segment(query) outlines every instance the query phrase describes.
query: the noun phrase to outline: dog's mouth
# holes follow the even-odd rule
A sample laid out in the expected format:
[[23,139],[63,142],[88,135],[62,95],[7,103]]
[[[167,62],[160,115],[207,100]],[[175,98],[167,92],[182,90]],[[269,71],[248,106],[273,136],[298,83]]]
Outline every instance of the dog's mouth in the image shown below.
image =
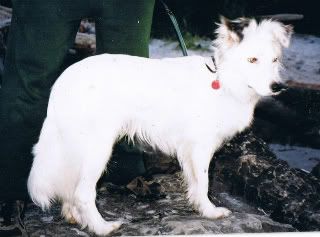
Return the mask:
[[282,93],[284,90],[281,91],[276,92],[272,92],[271,95],[272,96],[276,96]]

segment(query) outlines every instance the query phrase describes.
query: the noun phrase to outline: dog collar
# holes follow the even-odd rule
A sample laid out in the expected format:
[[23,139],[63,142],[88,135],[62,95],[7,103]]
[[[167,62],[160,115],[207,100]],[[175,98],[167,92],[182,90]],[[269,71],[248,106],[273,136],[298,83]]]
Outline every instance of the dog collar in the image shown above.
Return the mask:
[[[208,70],[212,73],[216,73],[217,71],[217,69],[214,57],[213,56],[211,57],[214,67],[216,68],[212,69],[207,63],[205,64]],[[211,84],[212,89],[215,89],[216,90],[220,88],[220,82],[217,78],[216,80],[213,80]]]

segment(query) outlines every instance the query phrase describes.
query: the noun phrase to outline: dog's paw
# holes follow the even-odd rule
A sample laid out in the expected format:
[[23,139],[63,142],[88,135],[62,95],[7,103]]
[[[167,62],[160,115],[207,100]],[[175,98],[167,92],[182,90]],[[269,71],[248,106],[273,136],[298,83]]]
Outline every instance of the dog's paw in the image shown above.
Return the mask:
[[222,218],[227,217],[231,214],[231,211],[226,208],[220,207],[215,207],[213,206],[207,209],[202,212],[202,216],[212,219],[218,219]]
[[90,226],[89,225],[89,229],[97,235],[101,236],[105,236],[108,235],[119,228],[122,224],[124,222],[119,221],[115,221],[111,222],[104,221],[104,222],[100,224],[90,228]]
[[62,215],[69,224],[75,224],[79,223],[80,224],[82,223],[80,214],[78,212],[75,206],[73,206],[67,203],[64,203],[62,209]]

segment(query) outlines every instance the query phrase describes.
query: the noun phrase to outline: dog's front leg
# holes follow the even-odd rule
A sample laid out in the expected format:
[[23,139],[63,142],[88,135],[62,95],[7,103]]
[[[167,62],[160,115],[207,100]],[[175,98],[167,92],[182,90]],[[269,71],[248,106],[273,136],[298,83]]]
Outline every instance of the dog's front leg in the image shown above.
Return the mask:
[[231,213],[227,208],[217,207],[213,204],[211,202],[208,197],[208,176],[209,166],[212,156],[212,148],[205,146],[197,146],[192,149],[188,148],[188,152],[184,152],[184,156],[181,161],[184,175],[187,182],[188,188],[188,198],[190,203],[205,217],[214,219],[226,217]]

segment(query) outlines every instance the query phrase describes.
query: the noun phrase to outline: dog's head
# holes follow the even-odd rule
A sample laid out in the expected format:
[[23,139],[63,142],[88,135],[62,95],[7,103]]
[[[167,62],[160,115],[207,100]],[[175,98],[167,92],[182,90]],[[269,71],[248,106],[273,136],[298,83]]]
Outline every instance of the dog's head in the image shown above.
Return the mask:
[[[236,84],[240,87],[244,85],[254,91],[261,96],[266,96],[274,94],[276,89],[275,84],[281,81],[279,73],[281,68],[281,64],[282,48],[289,46],[292,31],[292,27],[273,20],[263,20],[258,23],[255,19],[241,18],[234,20],[229,20],[221,16],[221,22],[217,30],[217,38],[214,42],[215,49],[215,55],[219,70],[221,66],[222,73],[227,74],[226,78],[232,78],[233,81],[228,83]],[[237,76],[232,76],[231,73]]]

